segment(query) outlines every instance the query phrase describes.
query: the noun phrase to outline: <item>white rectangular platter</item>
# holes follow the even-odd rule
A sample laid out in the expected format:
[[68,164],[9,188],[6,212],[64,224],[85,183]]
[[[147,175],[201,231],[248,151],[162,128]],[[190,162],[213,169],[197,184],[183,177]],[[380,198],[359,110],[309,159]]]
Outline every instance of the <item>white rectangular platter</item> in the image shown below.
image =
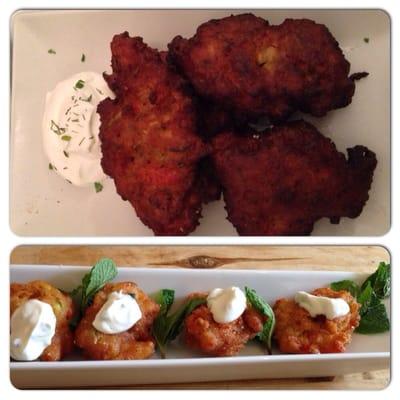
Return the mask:
[[[175,35],[192,36],[198,25],[211,19],[243,12],[247,10],[49,10],[26,11],[15,12],[12,18],[12,63],[10,203],[10,228],[20,236],[151,236],[152,232],[140,222],[131,206],[117,195],[112,179],[106,181],[104,190],[96,194],[93,187],[81,188],[72,186],[48,169],[48,162],[42,149],[41,126],[45,96],[59,81],[83,70],[101,72],[110,70],[110,53],[109,44],[114,34],[128,30],[131,36],[142,36],[149,45],[163,50]],[[275,25],[287,18],[308,18],[326,24],[338,41],[351,65],[351,72],[368,71],[371,76],[358,82],[352,104],[347,108],[330,112],[325,118],[318,119],[305,116],[325,135],[333,139],[340,151],[358,144],[365,145],[377,153],[378,163],[369,199],[360,217],[353,220],[344,218],[339,225],[331,225],[326,218],[315,224],[314,235],[375,236],[386,234],[390,226],[390,18],[383,10],[254,10],[254,14],[264,17]],[[200,225],[192,235],[205,236],[235,236],[236,231],[226,218],[223,201],[205,205]],[[85,63],[80,62],[82,52],[86,55]],[[55,49],[57,54],[48,54],[48,49]]]
[[[376,335],[366,335],[354,334],[352,342],[345,353],[316,355],[289,355],[281,354],[275,348],[272,356],[268,356],[257,343],[249,343],[239,355],[232,357],[205,357],[186,349],[183,343],[177,341],[170,346],[165,360],[159,359],[157,354],[150,360],[122,361],[87,361],[76,355],[65,361],[55,362],[10,362],[11,381],[17,387],[63,387],[110,386],[159,383],[190,382],[250,379],[309,377],[331,376],[389,368],[390,364],[390,332]],[[271,304],[280,297],[291,296],[298,290],[310,290],[320,287],[328,286],[331,282],[344,279],[352,279],[361,283],[367,275],[344,272],[229,270],[193,270],[179,269],[119,268],[118,281],[132,280],[149,294],[154,293],[161,288],[175,288],[177,304],[190,292],[209,290],[215,287],[225,287],[233,285],[241,287],[248,286],[254,289]],[[25,282],[36,279],[43,279],[64,290],[71,290],[79,284],[84,273],[88,271],[87,267],[13,265],[10,271],[10,282]],[[386,306],[390,314],[390,305],[388,300]]]

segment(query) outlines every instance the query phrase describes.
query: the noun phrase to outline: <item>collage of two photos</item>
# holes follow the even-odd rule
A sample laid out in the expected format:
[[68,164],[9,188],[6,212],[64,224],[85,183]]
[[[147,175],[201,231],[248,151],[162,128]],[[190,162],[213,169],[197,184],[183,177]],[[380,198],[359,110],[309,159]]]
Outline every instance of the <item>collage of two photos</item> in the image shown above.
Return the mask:
[[[376,9],[139,10],[37,9],[16,11],[10,18],[11,46],[10,229],[23,241],[10,254],[10,380],[17,389],[111,388],[182,389],[383,389],[389,384],[391,373],[391,252],[380,239],[391,229],[391,19],[385,11]],[[110,238],[109,245],[86,245],[86,238]],[[352,238],[376,238],[375,244],[354,244]],[[314,245],[317,237],[332,237],[328,245]],[[348,238],[346,245],[334,246],[337,237]],[[30,238],[44,238],[41,244],[29,246]],[[68,245],[70,238],[79,238],[81,245]],[[117,245],[119,237],[129,241],[130,245]],[[151,245],[137,245],[139,239],[147,239]],[[220,238],[231,245],[215,245]],[[242,246],[238,236],[247,236]]]

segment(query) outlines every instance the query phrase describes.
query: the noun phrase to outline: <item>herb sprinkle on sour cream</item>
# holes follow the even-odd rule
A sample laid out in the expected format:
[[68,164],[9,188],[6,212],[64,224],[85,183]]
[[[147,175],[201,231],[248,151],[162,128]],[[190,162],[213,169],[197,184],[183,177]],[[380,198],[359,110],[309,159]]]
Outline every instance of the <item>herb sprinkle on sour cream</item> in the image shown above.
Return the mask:
[[106,178],[101,166],[101,151],[99,137],[100,117],[96,110],[99,102],[108,97],[115,97],[100,73],[93,72],[83,72],[74,75],[66,80],[59,82],[53,90],[47,94],[43,122],[43,139],[44,149],[49,161],[49,167],[69,182],[77,186],[85,186],[100,182]]

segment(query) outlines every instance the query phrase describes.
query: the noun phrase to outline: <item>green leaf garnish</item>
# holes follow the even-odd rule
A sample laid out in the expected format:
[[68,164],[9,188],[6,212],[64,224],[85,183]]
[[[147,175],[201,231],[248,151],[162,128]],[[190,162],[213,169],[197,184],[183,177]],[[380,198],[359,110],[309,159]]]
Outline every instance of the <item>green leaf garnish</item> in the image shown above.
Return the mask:
[[255,337],[259,340],[266,345],[268,353],[272,355],[272,338],[275,326],[275,316],[273,311],[269,304],[262,299],[256,292],[256,291],[245,286],[245,293],[247,300],[253,308],[263,315],[267,317],[267,319],[263,326],[262,331]]
[[49,170],[53,170],[54,168],[52,164],[50,162],[48,165]]
[[69,153],[64,150],[63,153],[65,157],[69,158]]
[[48,51],[49,54],[56,54],[56,51],[54,49],[50,48]]
[[369,43],[369,40],[371,40],[367,37],[366,37],[363,39],[365,43]]
[[98,261],[92,268],[89,273],[85,274],[80,285],[69,294],[74,297],[78,297],[77,302],[78,300],[79,307],[81,314],[83,313],[92,300],[94,295],[108,282],[115,278],[117,275],[117,269],[114,262],[108,258],[103,258]]
[[61,139],[64,141],[70,141],[71,140],[71,136],[67,135],[63,135],[62,137],[61,135]]
[[85,81],[84,81],[80,79],[81,80],[79,80],[75,83],[74,88],[78,89],[82,89],[84,87]]
[[157,293],[155,300],[160,306],[160,311],[153,325],[153,334],[157,344],[157,346],[162,358],[166,358],[166,348],[169,342],[173,341],[180,333],[185,318],[197,307],[205,303],[207,298],[192,298],[182,305],[177,311],[170,315],[169,314],[170,309],[174,301],[174,290],[168,289],[162,289]]
[[98,193],[102,191],[103,189],[103,185],[99,182],[94,182],[94,185],[96,193]]
[[349,280],[341,280],[343,281],[332,282],[330,286],[332,290],[338,291],[343,290],[349,291],[353,297],[357,298],[359,294],[360,289],[358,285],[353,281]]
[[83,53],[82,52],[81,58],[81,62],[85,62],[86,58],[85,54]]
[[384,262],[381,262],[378,267],[375,273],[374,273],[369,277],[367,279],[362,285],[361,289],[362,291],[369,282],[374,291],[376,295],[380,300],[389,296],[390,296],[391,276],[391,265]]
[[360,319],[359,325],[355,331],[362,334],[372,334],[384,332],[390,330],[390,324],[385,306],[380,300],[390,295],[390,285],[391,281],[390,264],[381,262],[376,271],[367,278],[360,287],[355,282],[348,280],[334,282],[329,286],[334,290],[347,290],[355,297],[361,306],[359,311]]

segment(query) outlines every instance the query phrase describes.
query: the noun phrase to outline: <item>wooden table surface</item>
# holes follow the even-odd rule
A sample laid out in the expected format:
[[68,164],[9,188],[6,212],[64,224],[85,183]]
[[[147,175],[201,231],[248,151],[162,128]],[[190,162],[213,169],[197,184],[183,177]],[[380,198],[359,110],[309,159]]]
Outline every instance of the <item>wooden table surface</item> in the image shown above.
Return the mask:
[[[384,248],[376,246],[20,246],[13,250],[10,258],[12,264],[41,264],[92,265],[100,258],[106,256],[111,258],[120,266],[143,266],[155,268],[171,267],[194,268],[249,269],[334,270],[342,270],[358,272],[373,272],[380,261],[390,262],[390,256]],[[390,369],[377,371],[322,378],[294,379],[275,379],[174,384],[131,386],[136,389],[300,389],[383,389],[390,381]]]

